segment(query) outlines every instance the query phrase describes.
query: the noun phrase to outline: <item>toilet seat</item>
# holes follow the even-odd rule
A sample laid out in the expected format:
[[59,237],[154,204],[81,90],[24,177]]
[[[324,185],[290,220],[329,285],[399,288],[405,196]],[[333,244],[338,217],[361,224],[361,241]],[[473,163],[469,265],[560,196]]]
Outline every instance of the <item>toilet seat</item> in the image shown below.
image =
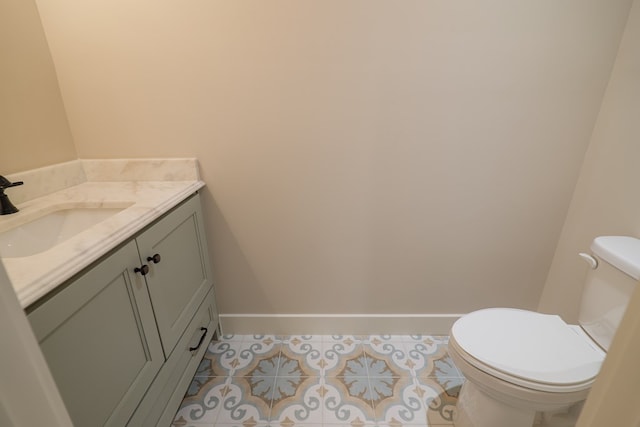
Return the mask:
[[579,327],[568,325],[558,316],[543,314],[525,310],[502,308],[493,308],[474,312],[464,316],[455,323],[451,331],[450,344],[457,353],[473,366],[493,376],[513,384],[535,390],[555,392],[565,392],[583,390],[589,388],[594,380],[606,355]]

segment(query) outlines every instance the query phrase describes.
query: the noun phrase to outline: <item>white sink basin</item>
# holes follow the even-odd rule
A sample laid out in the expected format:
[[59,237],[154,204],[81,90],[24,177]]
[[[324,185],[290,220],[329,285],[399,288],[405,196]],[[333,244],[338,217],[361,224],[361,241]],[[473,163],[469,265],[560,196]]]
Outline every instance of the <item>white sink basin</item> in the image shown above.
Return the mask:
[[70,208],[57,210],[0,233],[0,256],[5,258],[24,257],[43,252],[73,237],[83,231],[113,216],[122,211],[124,207],[113,208],[95,207],[85,207],[83,208]]

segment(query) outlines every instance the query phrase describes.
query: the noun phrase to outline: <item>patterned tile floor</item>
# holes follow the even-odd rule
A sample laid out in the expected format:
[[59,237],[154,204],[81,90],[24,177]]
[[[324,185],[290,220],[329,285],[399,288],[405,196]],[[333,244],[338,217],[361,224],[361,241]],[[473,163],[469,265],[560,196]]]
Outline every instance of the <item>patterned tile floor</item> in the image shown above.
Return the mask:
[[464,379],[447,353],[447,336],[243,336],[223,336],[220,341],[211,342],[172,424],[176,427],[228,426],[247,427],[299,427],[340,426],[358,427],[379,426],[384,427],[452,425],[457,396]]

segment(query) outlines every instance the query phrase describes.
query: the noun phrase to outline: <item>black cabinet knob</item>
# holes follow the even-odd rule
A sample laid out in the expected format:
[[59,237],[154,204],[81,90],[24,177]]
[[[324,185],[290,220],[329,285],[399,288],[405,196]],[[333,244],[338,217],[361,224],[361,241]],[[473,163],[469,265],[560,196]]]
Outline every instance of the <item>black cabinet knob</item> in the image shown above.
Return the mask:
[[155,264],[156,264],[160,263],[161,259],[161,258],[160,254],[157,253],[150,257],[147,257],[147,261],[152,262]]
[[139,273],[143,276],[147,275],[149,272],[149,266],[147,265],[143,265],[140,267],[136,267],[134,270],[135,273]]

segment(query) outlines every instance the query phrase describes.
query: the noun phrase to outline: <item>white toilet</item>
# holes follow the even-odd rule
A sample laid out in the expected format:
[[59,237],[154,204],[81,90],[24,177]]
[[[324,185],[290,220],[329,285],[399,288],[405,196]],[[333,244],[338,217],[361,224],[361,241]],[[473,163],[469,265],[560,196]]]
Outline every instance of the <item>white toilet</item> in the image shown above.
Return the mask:
[[[493,308],[476,311],[462,317],[452,326],[449,342],[449,353],[458,367],[466,378],[457,403],[456,427],[530,427],[534,424],[548,426],[562,426],[573,425],[582,402],[586,397],[595,379],[636,284],[640,277],[640,240],[631,237],[607,236],[595,238],[591,246],[592,255],[581,254],[593,267],[588,274],[583,293],[578,325],[567,325],[559,316],[507,308]],[[555,414],[569,414],[563,418]]]

